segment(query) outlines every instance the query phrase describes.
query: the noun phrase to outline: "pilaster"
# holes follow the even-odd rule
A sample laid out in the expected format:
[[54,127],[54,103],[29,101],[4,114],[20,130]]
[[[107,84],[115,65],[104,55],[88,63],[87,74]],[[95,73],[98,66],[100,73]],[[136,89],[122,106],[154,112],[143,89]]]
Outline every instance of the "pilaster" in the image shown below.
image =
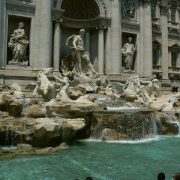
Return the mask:
[[36,65],[40,68],[47,68],[52,66],[52,28],[51,9],[51,0],[36,0],[36,49],[36,61],[37,61]]
[[5,32],[6,12],[6,2],[5,0],[1,0],[0,3],[0,68],[4,68],[5,66],[5,48],[6,50],[5,45],[6,47],[5,38],[6,34]]
[[54,46],[53,53],[53,64],[54,70],[59,70],[60,62],[60,49],[61,35],[61,31],[60,24],[59,22],[55,22],[54,37],[54,44],[53,48]]
[[52,19],[54,23],[54,37],[53,54],[53,64],[54,70],[59,70],[60,65],[60,61],[61,53],[60,55],[61,49],[61,24],[63,20],[62,16],[64,11],[65,10],[60,9],[59,11],[58,7],[59,9],[59,5],[57,5],[57,7],[52,9],[51,16],[52,14]]
[[169,64],[168,47],[168,4],[166,3],[161,3],[160,6],[161,23],[162,40],[162,47],[161,45],[162,49],[162,78],[163,80],[167,80],[168,78],[168,68]]
[[120,54],[122,38],[121,35],[121,25],[120,20],[121,16],[120,11],[121,7],[120,2],[119,0],[111,0],[112,6],[112,13],[111,30],[111,72],[109,73],[114,74],[120,74],[122,61],[121,52]]
[[144,59],[143,60],[143,77],[151,77],[152,75],[152,25],[151,8],[151,1],[149,0],[144,0],[144,9],[143,26],[143,50],[144,48],[143,55]]
[[104,31],[103,29],[99,29],[98,40],[98,71],[100,74],[104,74]]

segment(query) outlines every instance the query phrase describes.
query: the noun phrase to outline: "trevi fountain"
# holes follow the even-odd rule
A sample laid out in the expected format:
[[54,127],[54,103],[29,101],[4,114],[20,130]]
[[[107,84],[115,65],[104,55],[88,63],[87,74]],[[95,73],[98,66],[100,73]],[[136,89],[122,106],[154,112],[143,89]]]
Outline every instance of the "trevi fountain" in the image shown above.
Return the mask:
[[[70,36],[66,41],[66,46],[72,51],[69,55],[62,59],[59,72],[51,68],[43,68],[38,72],[37,81],[30,83],[25,87],[31,91],[34,98],[27,98],[22,90],[21,86],[16,83],[9,86],[2,86],[0,94],[0,114],[1,118],[0,123],[0,179],[60,179],[64,180],[77,179],[84,179],[89,176],[95,179],[111,180],[128,179],[156,179],[157,174],[163,170],[170,177],[174,173],[180,171],[180,144],[179,140],[180,134],[180,93],[161,92],[159,82],[154,76],[149,80],[143,80],[130,68],[135,48],[131,42],[132,38],[129,38],[129,42],[121,49],[126,56],[127,65],[124,70],[129,76],[128,80],[124,83],[118,82],[111,82],[104,76],[97,73],[90,60],[89,55],[84,49],[83,38],[85,30],[81,29],[77,35]],[[22,33],[21,31],[17,32],[15,30],[10,40],[9,45],[14,50],[14,56],[11,63],[23,62],[23,54],[18,52],[25,51],[28,41],[24,36],[24,45],[18,44],[15,38],[17,33]],[[23,23],[19,23],[20,28],[23,27]]]

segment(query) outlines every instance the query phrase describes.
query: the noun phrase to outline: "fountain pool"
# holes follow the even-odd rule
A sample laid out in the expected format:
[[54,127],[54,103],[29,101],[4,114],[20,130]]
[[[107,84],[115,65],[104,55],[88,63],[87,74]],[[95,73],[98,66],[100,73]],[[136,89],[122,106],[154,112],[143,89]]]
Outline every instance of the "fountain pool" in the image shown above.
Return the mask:
[[180,155],[179,151],[180,147],[180,139],[176,137],[161,137],[157,140],[149,141],[145,143],[139,143],[141,142],[131,144],[127,143],[115,143],[93,142],[86,141],[74,143],[65,149],[54,154],[30,156],[22,156],[9,159],[4,159],[0,160],[0,179],[5,180],[38,180],[76,180],[74,179],[84,180],[86,176],[92,176],[96,180],[149,180],[156,179],[157,174],[161,171],[165,172],[168,180],[176,172],[180,172]]

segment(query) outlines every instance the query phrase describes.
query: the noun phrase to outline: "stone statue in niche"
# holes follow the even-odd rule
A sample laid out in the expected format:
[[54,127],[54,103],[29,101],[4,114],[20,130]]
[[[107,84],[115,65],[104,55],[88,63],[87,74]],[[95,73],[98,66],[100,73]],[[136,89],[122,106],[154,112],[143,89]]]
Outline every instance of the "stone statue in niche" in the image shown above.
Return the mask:
[[[73,63],[72,68],[72,72],[75,72],[79,74],[83,74],[91,76],[91,75],[96,74],[95,69],[94,71],[93,65],[92,65],[89,57],[89,53],[85,51],[84,44],[84,40],[85,30],[83,29],[81,29],[78,35],[73,35],[68,38],[66,42],[66,45],[70,48],[72,49],[71,57],[69,57]],[[61,62],[64,63],[64,61]],[[69,62],[70,64],[70,61]]]
[[133,43],[132,42],[133,38],[132,40],[132,37],[128,37],[128,42],[124,45],[122,49],[122,53],[125,57],[125,69],[127,70],[131,70],[133,69],[132,65],[133,67],[134,52],[135,54],[136,49]]
[[27,47],[29,43],[29,42],[24,29],[24,24],[23,22],[19,22],[18,25],[18,29],[15,29],[12,34],[11,33],[10,39],[8,43],[8,46],[12,52],[12,58],[9,62],[9,64],[17,64],[28,65],[28,60],[26,54]]

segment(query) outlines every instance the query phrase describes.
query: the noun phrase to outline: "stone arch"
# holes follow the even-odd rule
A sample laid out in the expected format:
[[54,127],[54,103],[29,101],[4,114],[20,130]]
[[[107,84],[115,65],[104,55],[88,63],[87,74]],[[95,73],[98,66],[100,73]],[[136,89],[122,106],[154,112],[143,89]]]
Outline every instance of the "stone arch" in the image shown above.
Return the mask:
[[[104,0],[93,0],[93,2],[97,5],[99,13],[100,18],[101,17],[105,17],[106,16],[107,6],[106,1]],[[61,0],[60,5],[61,9],[63,9],[63,3],[66,1],[71,1],[69,0]],[[89,2],[90,2],[90,0],[86,0]],[[73,0],[72,1],[73,3]]]

